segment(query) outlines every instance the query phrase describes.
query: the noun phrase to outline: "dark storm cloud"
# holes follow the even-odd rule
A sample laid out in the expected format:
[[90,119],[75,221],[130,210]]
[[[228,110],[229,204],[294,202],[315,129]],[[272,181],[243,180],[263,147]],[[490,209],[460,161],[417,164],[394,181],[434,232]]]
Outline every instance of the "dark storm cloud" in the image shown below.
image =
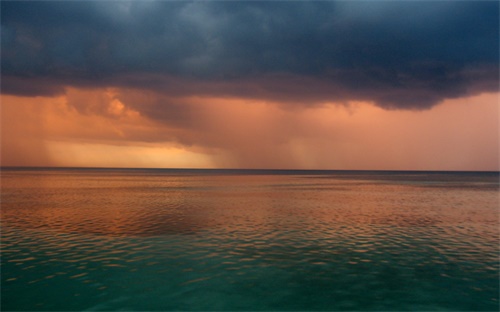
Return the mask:
[[328,101],[371,100],[385,108],[428,108],[443,100],[481,92],[498,90],[499,40],[499,3],[495,1],[484,2],[466,1],[410,1],[274,2],[233,2],[109,1],[73,2],[52,1],[48,2],[2,2],[1,20],[2,48],[2,92],[25,95],[44,95],[62,92],[62,86],[120,86],[151,89],[171,95],[186,95],[239,96],[308,104]]

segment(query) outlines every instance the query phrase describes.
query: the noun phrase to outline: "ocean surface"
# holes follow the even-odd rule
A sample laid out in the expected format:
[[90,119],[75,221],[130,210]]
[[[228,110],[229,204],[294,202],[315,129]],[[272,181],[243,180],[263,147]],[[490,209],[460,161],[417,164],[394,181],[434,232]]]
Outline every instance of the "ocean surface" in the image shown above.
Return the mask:
[[405,172],[230,170],[12,169],[2,168],[1,173],[1,310],[48,311],[174,310],[179,311],[221,310],[240,311],[361,311],[499,311],[499,173],[449,172]]

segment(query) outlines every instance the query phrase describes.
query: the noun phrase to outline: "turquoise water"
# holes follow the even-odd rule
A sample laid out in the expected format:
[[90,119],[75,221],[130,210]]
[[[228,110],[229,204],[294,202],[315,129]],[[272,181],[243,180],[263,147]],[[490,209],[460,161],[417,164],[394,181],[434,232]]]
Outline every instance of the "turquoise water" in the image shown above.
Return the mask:
[[499,307],[499,173],[335,172],[324,171],[130,170],[3,170],[1,176],[2,239],[1,244],[1,310],[254,310],[329,310],[497,311]]

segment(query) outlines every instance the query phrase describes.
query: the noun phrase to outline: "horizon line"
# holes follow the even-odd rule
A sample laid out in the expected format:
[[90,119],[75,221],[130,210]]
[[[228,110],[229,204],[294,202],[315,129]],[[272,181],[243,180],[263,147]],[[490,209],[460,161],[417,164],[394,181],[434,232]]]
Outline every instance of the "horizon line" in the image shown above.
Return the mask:
[[284,172],[296,171],[303,172],[318,172],[322,171],[337,172],[410,172],[414,173],[423,172],[430,173],[428,172],[437,173],[461,173],[459,172],[468,173],[478,172],[485,173],[500,173],[500,170],[437,170],[429,169],[431,170],[423,169],[328,169],[278,168],[198,168],[179,168],[157,167],[90,167],[68,166],[0,166],[0,170],[34,170],[38,169],[47,170],[161,170],[190,171],[194,171],[198,170],[203,171],[246,171],[277,172],[275,171]]

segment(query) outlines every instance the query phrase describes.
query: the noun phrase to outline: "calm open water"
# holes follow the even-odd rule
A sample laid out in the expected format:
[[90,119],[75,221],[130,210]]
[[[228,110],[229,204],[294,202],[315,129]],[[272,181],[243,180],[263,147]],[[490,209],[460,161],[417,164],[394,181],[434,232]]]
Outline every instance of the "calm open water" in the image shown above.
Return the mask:
[[1,174],[1,310],[324,310],[440,310],[499,310],[499,173],[364,172],[213,170],[24,170],[2,169]]

